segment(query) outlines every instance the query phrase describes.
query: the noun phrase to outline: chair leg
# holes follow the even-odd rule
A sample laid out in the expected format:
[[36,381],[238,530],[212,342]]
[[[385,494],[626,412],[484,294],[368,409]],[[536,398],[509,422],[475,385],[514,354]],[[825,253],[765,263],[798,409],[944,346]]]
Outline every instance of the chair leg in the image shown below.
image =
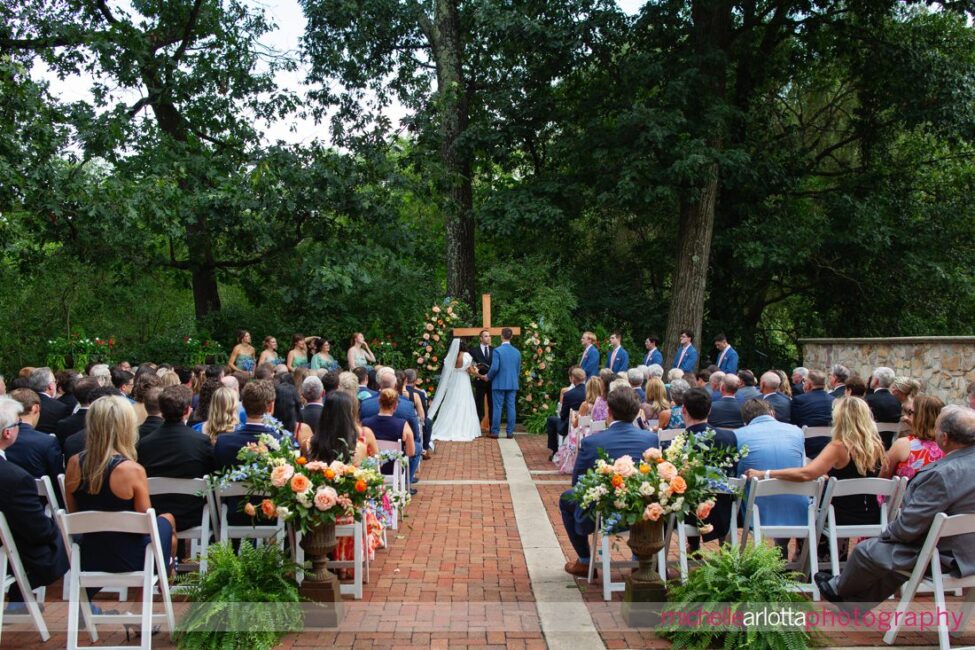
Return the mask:
[[677,526],[678,542],[678,554],[680,575],[680,579],[682,583],[686,582],[688,574],[687,540],[686,532],[682,524]]
[[933,562],[931,568],[935,595],[936,613],[938,621],[938,628],[939,650],[950,650],[950,641],[948,629],[945,621],[940,614],[946,612],[944,588],[940,562],[938,562],[936,566]]
[[140,647],[143,650],[150,650],[151,646],[153,611],[153,586],[154,562],[153,551],[147,548],[146,556],[144,564],[142,596]]
[[835,524],[832,521],[829,532],[829,541],[831,569],[833,575],[837,577],[840,573],[839,559],[838,540],[836,534]]
[[[80,559],[73,549],[72,554],[70,571],[68,624],[67,635],[67,650],[76,650],[78,646],[80,596],[79,579],[79,563]],[[89,634],[91,634],[94,628],[93,621],[89,620]],[[92,643],[96,641],[98,637],[92,637]]]
[[[610,601],[612,598],[611,583],[611,572],[612,560],[611,549],[609,545],[609,535],[603,535],[601,539],[600,549],[602,576],[603,595],[604,601]],[[590,558],[590,562],[593,563],[593,558]]]
[[917,591],[918,584],[911,579],[902,588],[902,593],[901,598],[895,610],[895,614],[892,618],[890,629],[884,634],[884,642],[891,646],[895,641],[899,630],[901,618],[913,599]]
[[364,521],[356,523],[353,529],[354,547],[354,596],[356,600],[361,600],[363,596],[363,588],[362,584],[363,574],[364,539],[362,533],[364,526]]

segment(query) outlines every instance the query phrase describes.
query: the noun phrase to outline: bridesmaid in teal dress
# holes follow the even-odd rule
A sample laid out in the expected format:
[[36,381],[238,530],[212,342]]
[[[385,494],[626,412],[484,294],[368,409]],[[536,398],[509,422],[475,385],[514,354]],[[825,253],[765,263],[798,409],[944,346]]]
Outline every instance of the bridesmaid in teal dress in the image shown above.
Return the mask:
[[232,350],[228,363],[234,372],[241,372],[252,374],[255,368],[256,362],[255,350],[251,343],[251,334],[245,330],[240,330],[237,334],[237,343]]
[[312,358],[311,365],[312,370],[324,369],[329,372],[334,371],[339,369],[339,364],[330,353],[331,345],[329,340],[316,337],[313,340],[313,345],[317,351]]
[[278,345],[276,338],[269,335],[264,338],[263,345],[263,350],[259,359],[258,366],[268,364],[275,368],[285,363],[284,359],[280,357],[277,351]]
[[289,351],[286,364],[289,372],[293,372],[296,368],[305,368],[309,367],[306,339],[302,334],[297,333],[292,336],[292,349]]
[[358,367],[362,367],[369,371],[373,369],[372,364],[376,363],[376,358],[366,342],[362,332],[356,332],[352,336],[347,354],[349,369],[351,371]]

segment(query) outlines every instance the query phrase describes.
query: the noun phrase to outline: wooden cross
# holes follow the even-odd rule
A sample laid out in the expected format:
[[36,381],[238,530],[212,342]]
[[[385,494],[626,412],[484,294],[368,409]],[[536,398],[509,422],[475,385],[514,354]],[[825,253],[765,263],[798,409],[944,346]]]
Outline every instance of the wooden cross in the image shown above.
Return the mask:
[[[490,294],[482,294],[482,327],[474,328],[454,328],[453,333],[455,337],[474,336],[478,336],[482,330],[488,330],[492,336],[500,336],[503,328],[491,326],[491,298]],[[520,327],[510,327],[513,335],[521,335]]]

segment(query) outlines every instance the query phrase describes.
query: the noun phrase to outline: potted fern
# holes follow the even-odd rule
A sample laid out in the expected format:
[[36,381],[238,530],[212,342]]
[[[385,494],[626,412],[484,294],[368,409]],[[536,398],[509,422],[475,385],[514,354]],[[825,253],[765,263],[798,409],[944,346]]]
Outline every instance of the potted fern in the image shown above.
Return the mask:
[[[672,647],[699,650],[715,647],[761,650],[801,650],[809,647],[810,636],[803,624],[809,602],[795,591],[797,574],[788,572],[779,549],[764,545],[734,549],[726,545],[717,550],[702,553],[699,567],[691,572],[686,583],[672,588],[669,593],[669,600],[673,605],[670,618],[662,621],[661,635],[672,642]],[[774,616],[762,617],[762,609],[774,610]],[[701,612],[714,612],[717,618],[701,617]]]
[[239,556],[229,544],[213,544],[208,551],[208,570],[205,574],[195,573],[176,579],[185,589],[183,593],[191,604],[187,613],[179,622],[174,636],[179,648],[186,650],[221,649],[269,650],[277,644],[285,632],[302,630],[302,615],[298,590],[292,575],[297,567],[277,545],[269,544],[256,548],[247,540],[241,542]]

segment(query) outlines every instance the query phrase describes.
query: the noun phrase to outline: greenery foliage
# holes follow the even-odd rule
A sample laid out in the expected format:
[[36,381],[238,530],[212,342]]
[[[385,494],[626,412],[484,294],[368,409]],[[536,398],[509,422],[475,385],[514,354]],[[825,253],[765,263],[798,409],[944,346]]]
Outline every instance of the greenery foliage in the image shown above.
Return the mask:
[[[741,549],[723,545],[718,550],[702,552],[700,565],[689,573],[686,583],[677,585],[669,591],[668,599],[674,606],[674,611],[695,611],[700,608],[716,611],[729,606],[736,610],[746,610],[750,604],[763,605],[774,603],[785,605],[806,602],[794,589],[798,575],[786,572],[785,562],[778,547],[763,545],[748,545]],[[767,631],[704,625],[696,626],[676,626],[662,631],[662,635],[673,643],[673,647],[703,650],[714,647],[734,648],[799,650],[809,646],[809,635],[804,628],[790,628],[779,631]]]
[[208,550],[208,569],[205,574],[193,573],[178,579],[177,583],[186,587],[186,597],[192,603],[187,613],[177,624],[175,639],[179,648],[186,650],[261,650],[273,648],[287,631],[302,631],[302,619],[298,590],[294,578],[296,566],[276,544],[266,544],[256,549],[249,540],[243,540],[238,555],[229,543],[211,545]]

